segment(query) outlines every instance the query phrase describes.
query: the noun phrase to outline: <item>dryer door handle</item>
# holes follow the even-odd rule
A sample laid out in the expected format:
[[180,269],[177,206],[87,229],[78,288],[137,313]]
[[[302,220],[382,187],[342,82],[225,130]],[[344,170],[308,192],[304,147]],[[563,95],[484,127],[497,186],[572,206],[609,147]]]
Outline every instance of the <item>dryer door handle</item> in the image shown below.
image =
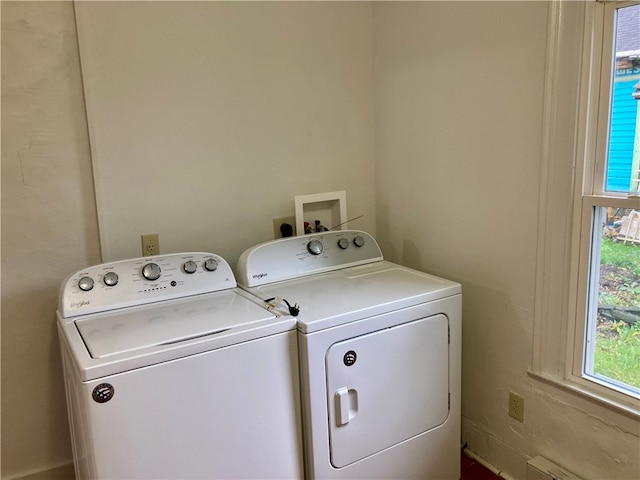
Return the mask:
[[336,422],[337,426],[342,426],[348,424],[356,416],[358,408],[357,393],[356,389],[349,389],[346,387],[338,389],[335,393],[335,400]]

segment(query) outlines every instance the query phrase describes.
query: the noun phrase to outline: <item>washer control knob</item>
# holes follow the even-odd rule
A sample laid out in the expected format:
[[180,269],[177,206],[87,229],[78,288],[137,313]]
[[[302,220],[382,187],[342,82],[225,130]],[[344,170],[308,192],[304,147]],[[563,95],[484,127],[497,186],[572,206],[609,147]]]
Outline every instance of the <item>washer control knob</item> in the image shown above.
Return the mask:
[[117,274],[114,272],[108,272],[104,275],[103,280],[104,284],[108,286],[115,286],[118,282],[119,278]]
[[311,254],[316,255],[320,255],[323,251],[323,245],[321,241],[317,240],[311,240],[307,245],[307,249]]
[[364,246],[365,242],[364,237],[363,237],[359,235],[354,238],[354,243],[356,247],[360,247]]
[[218,263],[215,259],[211,258],[208,259],[204,261],[204,269],[210,272],[211,272],[215,271],[218,267]]
[[144,265],[142,269],[142,276],[146,279],[151,281],[156,280],[160,277],[161,273],[161,269],[158,264],[153,263],[149,263]]
[[344,238],[340,238],[338,242],[338,246],[343,250],[348,248],[349,247],[349,243],[348,239],[343,237]]
[[93,278],[86,276],[80,279],[78,283],[78,287],[83,291],[89,291],[93,288],[94,284]]
[[197,265],[195,261],[189,260],[183,264],[183,271],[188,274],[192,274],[196,272],[197,268]]

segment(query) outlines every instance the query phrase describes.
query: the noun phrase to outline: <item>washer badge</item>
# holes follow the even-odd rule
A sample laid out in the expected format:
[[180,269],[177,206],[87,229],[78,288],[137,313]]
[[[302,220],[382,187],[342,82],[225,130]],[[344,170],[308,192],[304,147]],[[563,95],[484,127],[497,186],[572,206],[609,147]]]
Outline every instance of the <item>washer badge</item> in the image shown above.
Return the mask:
[[108,402],[112,397],[113,399],[115,389],[111,384],[107,383],[103,383],[98,385],[93,389],[92,396],[93,400],[99,403],[103,403]]

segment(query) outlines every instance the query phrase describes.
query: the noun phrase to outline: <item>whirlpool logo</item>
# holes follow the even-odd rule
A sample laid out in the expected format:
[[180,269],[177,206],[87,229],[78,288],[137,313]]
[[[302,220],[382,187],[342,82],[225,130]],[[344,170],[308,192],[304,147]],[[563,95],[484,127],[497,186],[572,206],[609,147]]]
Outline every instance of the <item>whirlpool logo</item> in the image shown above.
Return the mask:
[[70,304],[70,308],[80,308],[82,307],[90,304],[90,301],[86,300],[81,300],[83,301],[71,302]]
[[262,279],[264,277],[268,276],[268,273],[264,272],[266,273],[261,273],[253,275],[252,278],[255,279]]

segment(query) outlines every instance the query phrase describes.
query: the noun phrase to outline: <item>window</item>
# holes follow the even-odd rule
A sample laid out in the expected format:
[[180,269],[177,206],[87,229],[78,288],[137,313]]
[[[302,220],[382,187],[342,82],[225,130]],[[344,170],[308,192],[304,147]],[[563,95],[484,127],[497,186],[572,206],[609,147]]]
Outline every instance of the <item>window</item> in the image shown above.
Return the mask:
[[581,138],[585,143],[584,171],[580,204],[581,213],[576,226],[581,238],[579,255],[576,330],[572,371],[573,376],[640,399],[640,275],[640,197],[635,195],[639,191],[640,129],[638,101],[634,96],[636,83],[640,82],[640,4],[611,2],[597,7],[593,20],[593,37],[590,46],[592,63],[588,72],[589,99],[586,130]]
[[638,90],[640,83],[640,1],[607,2],[553,2],[551,6],[549,52],[545,97],[545,133],[541,185],[541,209],[532,376],[555,383],[636,416],[640,416],[640,105]]

